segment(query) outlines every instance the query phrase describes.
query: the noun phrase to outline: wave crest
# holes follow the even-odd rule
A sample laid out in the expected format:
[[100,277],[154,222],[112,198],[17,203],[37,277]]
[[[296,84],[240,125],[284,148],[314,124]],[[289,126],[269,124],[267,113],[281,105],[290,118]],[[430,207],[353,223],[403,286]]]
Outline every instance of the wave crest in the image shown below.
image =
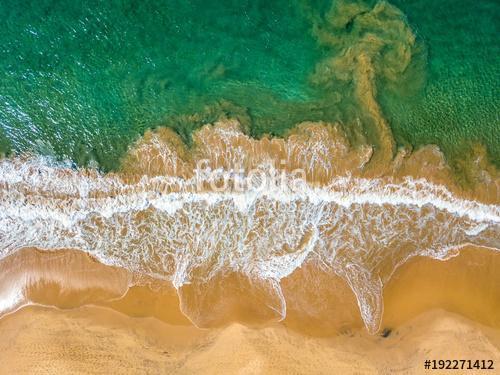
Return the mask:
[[[279,282],[299,268],[312,264],[347,281],[356,296],[361,314],[367,328],[372,333],[378,330],[383,310],[382,289],[397,267],[416,255],[442,259],[455,255],[458,249],[468,244],[500,250],[500,206],[490,202],[496,199],[498,181],[491,175],[489,189],[495,193],[484,202],[461,197],[456,187],[448,187],[431,181],[431,177],[414,175],[412,156],[402,154],[389,165],[382,166],[383,174],[375,178],[363,167],[370,162],[371,147],[351,147],[338,127],[325,124],[302,124],[288,138],[255,140],[245,136],[233,121],[205,127],[195,134],[193,150],[189,152],[177,138],[163,131],[150,133],[131,150],[121,173],[102,175],[92,170],[76,170],[39,158],[1,160],[0,165],[0,255],[2,259],[25,246],[46,249],[73,248],[83,250],[105,264],[122,267],[134,273],[169,281],[180,291],[182,309],[191,320],[200,324],[201,317],[182,297],[182,290],[191,284],[206,283],[219,276],[236,273],[257,281],[274,301],[271,306],[279,320],[286,316],[286,301]],[[264,176],[269,176],[279,168],[281,184],[255,188],[249,183],[243,191],[210,189],[205,175],[194,169],[198,161],[206,159],[206,170],[217,171],[218,178],[235,179],[234,165],[242,166],[243,180],[251,168],[260,168]],[[291,172],[297,168],[304,168],[306,179],[297,185],[297,177]],[[430,159],[435,158],[435,149],[429,149]]]

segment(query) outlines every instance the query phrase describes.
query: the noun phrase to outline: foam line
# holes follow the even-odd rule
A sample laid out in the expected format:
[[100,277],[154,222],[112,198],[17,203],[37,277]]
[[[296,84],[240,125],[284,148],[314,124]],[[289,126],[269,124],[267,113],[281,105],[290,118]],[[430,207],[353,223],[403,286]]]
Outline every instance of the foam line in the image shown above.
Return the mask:
[[[388,179],[370,179],[346,176],[332,178],[327,185],[320,187],[302,182],[290,174],[283,174],[280,185],[271,183],[261,188],[249,185],[242,191],[196,191],[202,174],[183,179],[177,176],[143,177],[134,184],[124,182],[119,175],[104,175],[75,170],[39,158],[26,161],[3,160],[0,166],[0,260],[23,247],[33,246],[44,249],[75,248],[89,253],[105,264],[118,266],[131,271],[171,281],[176,288],[195,281],[207,281],[219,273],[230,271],[241,272],[251,277],[269,281],[275,286],[277,296],[282,297],[279,282],[307,262],[315,262],[344,278],[354,290],[366,326],[373,333],[379,328],[382,310],[381,288],[396,268],[412,257],[420,255],[443,259],[466,243],[498,250],[500,246],[500,206],[455,197],[447,188],[421,179],[407,178],[398,182]],[[235,179],[232,171],[219,170],[216,175],[221,178]],[[280,310],[285,314],[287,302],[282,298]],[[274,172],[262,167],[264,177]]]

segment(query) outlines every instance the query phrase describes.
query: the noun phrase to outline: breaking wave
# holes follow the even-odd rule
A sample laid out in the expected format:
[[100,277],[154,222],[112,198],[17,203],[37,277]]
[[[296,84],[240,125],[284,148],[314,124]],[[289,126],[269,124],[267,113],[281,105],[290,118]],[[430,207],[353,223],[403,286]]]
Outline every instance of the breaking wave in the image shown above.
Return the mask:
[[[194,283],[205,283],[218,276],[233,273],[241,274],[262,284],[275,302],[269,304],[280,320],[286,316],[286,301],[279,282],[304,265],[310,264],[344,279],[355,293],[362,318],[368,330],[373,333],[379,329],[383,308],[382,289],[397,268],[412,257],[421,256],[443,259],[456,255],[459,249],[469,244],[500,251],[500,205],[462,197],[452,188],[409,173],[398,175],[396,169],[410,164],[411,156],[405,156],[402,164],[373,169],[369,160],[372,152],[365,147],[351,148],[337,127],[324,124],[305,124],[298,127],[297,132],[286,139],[253,140],[241,133],[233,121],[202,128],[194,137],[195,145],[190,157],[175,135],[149,132],[129,154],[120,173],[104,175],[92,170],[76,169],[44,158],[6,159],[0,162],[0,255],[3,260],[20,249],[30,247],[48,250],[61,249],[80,249],[104,264],[120,267],[133,273],[170,282],[178,291],[184,313],[196,324],[196,318],[183,301],[182,287]],[[7,312],[23,298],[21,287],[7,292],[0,303],[2,312]],[[248,182],[249,168],[257,168],[260,181],[267,179],[273,183],[256,186],[246,183],[244,189],[234,190],[236,179]],[[229,182],[226,189],[213,189],[214,180]],[[292,169],[303,168],[305,179],[299,179]],[[275,160],[285,160],[276,178]],[[202,158],[205,162],[203,171],[194,168]],[[497,199],[496,181],[493,177],[493,200]],[[234,165],[243,166],[240,173],[235,173]]]

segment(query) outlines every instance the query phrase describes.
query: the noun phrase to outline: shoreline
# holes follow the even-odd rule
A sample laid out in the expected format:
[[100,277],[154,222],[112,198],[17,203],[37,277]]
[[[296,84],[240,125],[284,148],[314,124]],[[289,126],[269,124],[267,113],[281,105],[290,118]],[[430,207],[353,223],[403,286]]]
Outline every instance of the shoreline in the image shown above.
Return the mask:
[[[373,146],[352,147],[338,124],[302,123],[285,139],[252,139],[243,133],[238,122],[230,120],[203,127],[193,135],[195,153],[190,153],[180,138],[167,129],[149,133],[131,150],[120,174],[101,175],[95,171],[53,167],[38,160],[13,160],[0,163],[1,199],[4,209],[0,216],[0,234],[4,240],[2,257],[24,247],[81,249],[102,262],[151,278],[170,281],[178,293],[182,313],[198,326],[222,325],[224,315],[234,315],[255,322],[285,319],[291,307],[303,312],[310,308],[295,301],[309,296],[296,297],[282,288],[282,281],[310,263],[316,270],[303,275],[313,280],[323,273],[339,275],[341,284],[346,282],[354,293],[365,325],[373,334],[379,329],[383,307],[382,289],[397,268],[416,255],[442,260],[454,256],[460,248],[469,245],[499,249],[498,234],[500,219],[497,171],[481,167],[482,179],[489,182],[462,194],[460,187],[454,184],[442,154],[433,147],[412,153],[401,150],[394,160],[381,162],[373,169]],[[120,279],[99,294],[111,292],[116,298],[124,294],[131,282]],[[262,186],[249,185],[235,192],[231,184],[242,180],[252,182],[256,174]],[[195,168],[205,160],[208,171]],[[210,302],[215,299],[225,301],[221,307]],[[66,278],[69,289],[79,286]],[[327,284],[339,282],[326,276]],[[250,297],[240,292],[251,289]],[[302,177],[294,175],[297,170],[303,171]],[[22,292],[14,290],[10,299]],[[5,272],[16,272],[14,265]],[[246,301],[243,308],[236,300]],[[217,185],[223,179],[223,190]],[[242,172],[233,172],[239,165]],[[277,180],[275,171],[282,172]]]
[[[5,316],[14,315],[28,303],[70,309],[93,305],[107,307],[131,317],[153,317],[168,324],[181,325],[191,325],[195,321],[198,326],[210,328],[222,327],[232,323],[261,327],[277,323],[279,317],[273,307],[273,299],[262,286],[236,274],[222,278],[216,278],[207,284],[186,286],[177,291],[167,282],[146,278],[141,279],[122,269],[103,265],[81,251],[73,250],[43,251],[34,249],[25,249],[0,262],[0,268],[5,271],[0,279],[3,291],[13,286],[24,287],[23,294],[27,300]],[[497,251],[469,247],[464,249],[456,256],[444,261],[425,257],[415,257],[397,269],[383,290],[384,311],[379,332],[400,325],[429,310],[442,308],[493,328],[500,329],[500,318],[496,315],[500,308],[500,276],[494,272],[500,268],[500,258]],[[326,273],[311,265],[306,265],[282,280],[281,285],[287,306],[287,315],[281,324],[295,331],[312,336],[334,336],[346,331],[362,328],[363,324],[355,296],[345,281],[333,274]],[[18,265],[17,271],[7,272],[14,263]],[[198,298],[200,292],[204,298]]]

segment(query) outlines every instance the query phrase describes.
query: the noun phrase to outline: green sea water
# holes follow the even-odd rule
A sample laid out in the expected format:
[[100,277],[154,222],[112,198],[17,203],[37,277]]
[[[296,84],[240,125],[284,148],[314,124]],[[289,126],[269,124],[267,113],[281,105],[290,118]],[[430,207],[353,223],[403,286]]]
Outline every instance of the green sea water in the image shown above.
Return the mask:
[[416,96],[401,100],[380,96],[397,140],[401,142],[407,141],[415,145],[432,143],[440,145],[448,155],[460,158],[466,146],[473,142],[478,142],[486,145],[489,149],[489,156],[496,165],[500,164],[500,2],[496,1],[453,0],[423,1],[394,0],[393,4],[400,8],[407,16],[410,23],[417,34],[428,47],[427,81],[424,89]]
[[[299,122],[307,120],[340,121],[353,140],[360,136],[376,143],[368,116],[356,97],[356,62],[349,59],[349,52],[366,53],[373,62],[377,99],[398,143],[404,145],[439,144],[448,155],[454,156],[471,142],[479,142],[487,146],[491,160],[500,165],[499,81],[500,75],[498,32],[500,4],[492,0],[475,1],[393,0],[390,7],[374,1],[304,0],[205,1],[158,0],[144,1],[122,0],[76,2],[56,0],[24,1],[0,0],[1,33],[0,39],[0,151],[4,154],[34,152],[71,160],[78,165],[97,165],[104,170],[116,169],[130,144],[149,128],[171,126],[189,143],[192,130],[223,115],[239,118],[248,133],[258,138],[264,134],[281,135]],[[416,37],[414,43],[409,36],[412,32]]]

